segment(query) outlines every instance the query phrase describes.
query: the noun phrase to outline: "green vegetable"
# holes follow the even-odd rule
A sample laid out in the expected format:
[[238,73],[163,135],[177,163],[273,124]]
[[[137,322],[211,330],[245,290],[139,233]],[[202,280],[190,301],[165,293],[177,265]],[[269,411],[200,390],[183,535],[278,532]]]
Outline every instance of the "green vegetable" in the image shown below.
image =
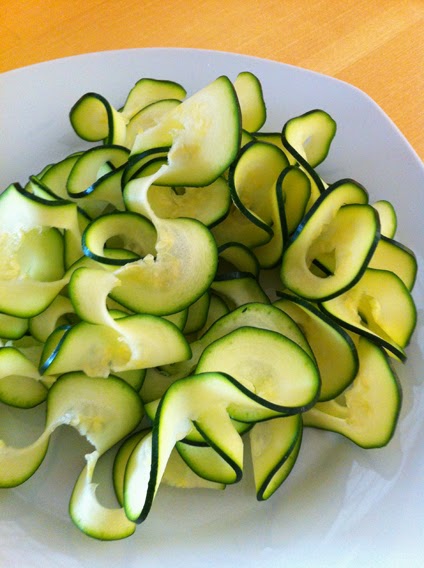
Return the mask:
[[[370,205],[367,190],[353,179],[324,181],[315,169],[329,154],[337,125],[328,113],[318,108],[287,121],[278,132],[262,132],[266,119],[266,98],[258,78],[246,70],[232,81],[224,75],[190,96],[178,82],[141,78],[119,107],[95,92],[83,95],[70,109],[70,121],[77,135],[95,145],[46,166],[25,185],[11,184],[0,197],[0,401],[24,409],[46,405],[46,424],[41,436],[19,449],[0,442],[0,487],[16,487],[35,473],[49,450],[50,435],[62,423],[73,426],[95,447],[74,486],[69,509],[72,520],[86,535],[106,541],[129,537],[150,512],[160,483],[182,488],[222,489],[241,480],[245,445],[249,443],[257,500],[270,499],[294,468],[300,452],[304,426],[337,432],[366,449],[388,444],[398,423],[402,389],[390,365],[390,357],[403,361],[416,323],[416,308],[412,295],[418,265],[413,251],[394,239],[397,225],[395,207],[384,199]],[[117,451],[111,478],[117,498],[116,508],[105,507],[97,500],[94,473],[99,459],[112,447]]]

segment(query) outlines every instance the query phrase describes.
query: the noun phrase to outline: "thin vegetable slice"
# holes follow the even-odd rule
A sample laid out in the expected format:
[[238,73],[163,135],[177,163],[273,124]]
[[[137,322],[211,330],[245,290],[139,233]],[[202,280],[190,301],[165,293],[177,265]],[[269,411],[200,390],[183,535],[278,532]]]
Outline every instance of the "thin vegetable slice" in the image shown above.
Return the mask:
[[290,473],[296,462],[302,439],[302,423],[301,414],[273,419],[257,423],[249,433],[249,437],[251,448],[253,468],[257,499],[261,501],[269,499],[281,485]]
[[387,357],[382,349],[365,338],[361,338],[358,347],[360,363],[359,371],[352,385],[340,399],[320,403],[303,415],[305,425],[337,432],[345,436],[358,445],[367,448],[381,447],[387,444],[391,438],[398,420],[402,398],[401,388],[397,378],[389,363]]
[[[378,216],[373,208],[367,204],[367,192],[355,182],[348,180],[341,180],[328,189],[315,203],[295,232],[283,257],[281,269],[281,278],[284,285],[298,295],[307,299],[322,300],[337,296],[352,286],[362,275],[377,245],[380,236]],[[317,277],[310,268],[313,261],[329,253],[334,260],[327,278]]]

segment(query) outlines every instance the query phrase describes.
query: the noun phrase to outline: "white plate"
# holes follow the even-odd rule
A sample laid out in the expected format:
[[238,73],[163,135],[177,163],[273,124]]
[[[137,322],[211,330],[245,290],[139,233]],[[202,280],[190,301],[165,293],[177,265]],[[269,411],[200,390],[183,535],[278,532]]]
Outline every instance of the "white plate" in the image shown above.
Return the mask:
[[[398,370],[404,387],[404,403],[398,430],[388,448],[366,451],[331,433],[308,430],[294,472],[270,502],[256,503],[253,487],[248,479],[222,493],[161,489],[149,518],[129,540],[105,544],[84,536],[72,524],[67,515],[67,500],[82,462],[83,448],[76,434],[67,429],[53,435],[51,450],[37,474],[21,487],[1,492],[0,541],[0,565],[26,567],[54,566],[63,568],[113,566],[178,567],[269,567],[280,566],[303,567],[421,567],[424,554],[424,456],[423,330],[421,322],[408,351],[408,363]],[[399,214],[398,238],[415,250],[423,266],[424,169],[417,155],[390,120],[370,98],[356,88],[334,79],[280,63],[231,54],[183,49],[137,49],[71,57],[9,72],[0,76],[0,188],[12,181],[25,182],[29,175],[81,146],[68,124],[67,112],[80,95],[88,91],[97,91],[119,106],[135,81],[144,76],[172,79],[183,83],[190,93],[222,74],[235,78],[239,71],[250,70],[261,79],[268,107],[267,131],[279,129],[287,118],[317,107],[325,108],[338,122],[338,133],[321,173],[329,181],[352,176],[368,188],[372,200],[383,197],[392,201]],[[421,316],[423,303],[423,276],[419,275],[414,294]],[[0,427],[9,419],[2,407]]]

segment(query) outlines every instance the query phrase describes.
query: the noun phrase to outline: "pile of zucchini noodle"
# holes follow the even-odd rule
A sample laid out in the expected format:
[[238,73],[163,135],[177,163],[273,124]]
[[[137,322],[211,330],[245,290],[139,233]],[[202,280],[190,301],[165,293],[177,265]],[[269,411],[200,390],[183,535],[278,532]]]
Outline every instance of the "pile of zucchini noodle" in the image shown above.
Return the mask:
[[[334,431],[367,450],[388,444],[397,426],[403,394],[392,361],[406,361],[406,350],[416,324],[416,308],[412,295],[417,269],[416,257],[409,248],[395,239],[397,220],[394,205],[383,199],[372,203],[367,189],[354,179],[323,180],[316,169],[328,155],[338,127],[326,110],[315,109],[289,119],[276,132],[265,131],[266,102],[259,78],[245,70],[232,79],[222,76],[191,95],[177,82],[142,77],[129,92],[121,108],[96,92],[85,93],[70,110],[70,122],[77,136],[93,144],[31,175],[26,184],[13,183],[0,195],[0,403],[23,410],[45,405],[45,428],[39,437],[24,448],[0,442],[0,488],[17,487],[37,472],[47,454],[51,435],[61,424],[73,427],[93,445],[71,495],[69,513],[76,526],[94,539],[115,540],[130,536],[150,512],[160,483],[182,488],[224,489],[242,479],[244,447],[249,443],[257,500],[269,500],[293,470],[301,447],[304,427]],[[98,501],[93,477],[97,462],[110,450],[116,452],[111,477],[117,500],[115,508],[106,507]]]

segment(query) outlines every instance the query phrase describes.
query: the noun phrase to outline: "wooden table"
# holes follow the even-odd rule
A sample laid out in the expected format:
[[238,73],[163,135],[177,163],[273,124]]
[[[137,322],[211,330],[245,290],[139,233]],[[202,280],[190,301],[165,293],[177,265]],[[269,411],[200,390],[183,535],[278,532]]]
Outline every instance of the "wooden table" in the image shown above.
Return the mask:
[[351,83],[367,92],[389,115],[408,139],[420,157],[424,158],[424,117],[423,106],[424,76],[424,0],[253,0],[113,0],[2,0],[0,20],[0,72],[50,59],[93,51],[138,47],[188,47],[213,49],[247,54],[288,63],[327,74]]

